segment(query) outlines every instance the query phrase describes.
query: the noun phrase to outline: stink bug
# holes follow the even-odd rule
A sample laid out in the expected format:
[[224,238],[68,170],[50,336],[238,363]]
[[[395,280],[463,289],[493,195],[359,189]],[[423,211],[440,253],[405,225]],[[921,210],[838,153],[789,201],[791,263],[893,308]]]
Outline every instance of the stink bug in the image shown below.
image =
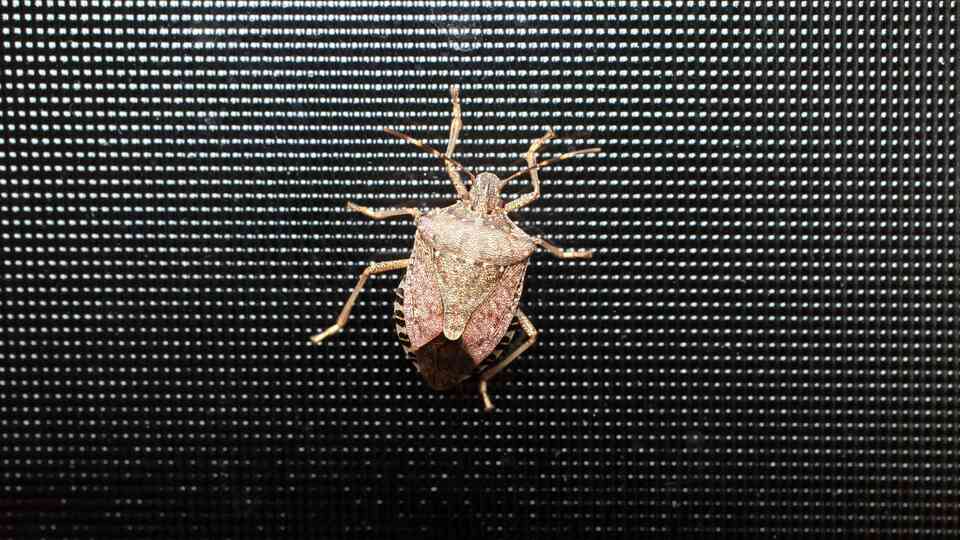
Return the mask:
[[[541,238],[528,235],[510,220],[507,214],[531,204],[540,197],[539,169],[580,154],[599,152],[599,147],[570,152],[538,163],[537,154],[541,147],[557,135],[551,130],[531,144],[526,154],[527,167],[503,180],[488,171],[475,176],[452,158],[462,124],[458,86],[451,86],[452,114],[448,146],[445,154],[407,135],[386,129],[387,133],[410,143],[442,160],[459,199],[452,205],[422,213],[417,208],[398,208],[376,211],[348,202],[347,207],[377,221],[400,216],[411,216],[417,226],[411,257],[404,259],[371,264],[362,273],[335,324],[310,339],[315,345],[343,329],[359,294],[369,276],[405,268],[405,274],[397,290],[394,310],[397,335],[410,360],[428,384],[435,390],[447,391],[461,388],[466,383],[477,382],[486,412],[493,408],[487,392],[487,382],[529,348],[536,340],[538,331],[518,306],[528,262],[537,245],[563,259],[589,259],[592,251],[565,251]],[[510,180],[529,172],[533,190],[505,204],[501,199],[501,190]],[[513,347],[513,339],[518,329],[524,332],[527,339]],[[460,173],[466,174],[472,183],[469,192],[462,181]]]

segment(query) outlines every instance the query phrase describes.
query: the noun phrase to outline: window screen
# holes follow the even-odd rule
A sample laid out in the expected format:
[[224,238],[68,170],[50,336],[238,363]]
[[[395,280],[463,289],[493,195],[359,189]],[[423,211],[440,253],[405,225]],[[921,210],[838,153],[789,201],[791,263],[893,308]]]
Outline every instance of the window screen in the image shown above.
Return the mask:
[[[176,538],[601,537],[891,535],[916,537],[956,534],[960,499],[958,392],[958,7],[956,2],[602,1],[413,2],[0,0],[2,43],[0,406],[0,536],[58,538]],[[345,330],[317,348],[307,338],[332,323],[366,265],[408,256],[415,228],[409,219],[372,221],[344,207],[348,200],[378,209],[400,206],[431,208],[453,203],[454,192],[439,160],[382,132],[388,126],[445,150],[451,112],[447,86],[461,85],[464,127],[455,157],[473,170],[507,175],[522,168],[528,144],[552,126],[560,136],[543,150],[543,159],[577,148],[600,145],[604,153],[567,160],[541,172],[543,196],[516,216],[517,224],[566,248],[596,250],[590,262],[534,255],[520,305],[540,332],[539,340],[490,390],[498,409],[485,416],[476,397],[458,399],[431,391],[407,361],[393,331],[393,296],[402,272],[371,277]],[[532,189],[525,176],[510,183],[509,198]]]

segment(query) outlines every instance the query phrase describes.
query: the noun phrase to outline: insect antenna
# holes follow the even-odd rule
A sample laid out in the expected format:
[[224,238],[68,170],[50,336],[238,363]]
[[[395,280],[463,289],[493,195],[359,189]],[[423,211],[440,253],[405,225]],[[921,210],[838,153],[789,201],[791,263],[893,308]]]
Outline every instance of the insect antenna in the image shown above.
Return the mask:
[[533,170],[538,170],[578,155],[600,152],[602,149],[598,147],[594,147],[565,153],[557,157],[537,163],[534,167],[528,167],[523,169],[504,179],[500,184],[504,185],[512,179],[527,173]]
[[476,177],[473,173],[466,169],[462,164],[424,143],[407,135],[388,128],[384,128],[385,132],[395,137],[406,141],[431,154],[445,162],[454,165],[457,171],[461,171],[468,175],[471,181],[475,181]]

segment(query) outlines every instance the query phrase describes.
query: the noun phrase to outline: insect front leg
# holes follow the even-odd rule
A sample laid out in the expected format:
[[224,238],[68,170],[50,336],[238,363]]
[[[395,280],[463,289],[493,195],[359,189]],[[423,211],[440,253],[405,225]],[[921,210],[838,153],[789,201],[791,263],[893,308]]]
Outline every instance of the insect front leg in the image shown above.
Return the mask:
[[369,276],[382,273],[406,268],[409,264],[409,259],[403,259],[370,264],[362,273],[350,296],[341,311],[336,323],[325,330],[321,333],[310,338],[310,341],[314,344],[320,344],[325,339],[338,332],[344,328],[357,298]]
[[387,209],[380,211],[375,211],[363,206],[357,205],[351,202],[347,202],[346,206],[350,209],[360,213],[370,218],[377,220],[381,220],[399,216],[408,215],[412,216],[415,220],[419,218],[422,212],[415,208],[397,208]]
[[561,248],[542,238],[535,238],[534,242],[541,247],[555,256],[562,259],[588,259],[592,258],[592,250],[564,250]]
[[540,197],[540,184],[537,166],[537,154],[542,146],[552,139],[556,137],[556,133],[550,128],[547,133],[542,137],[532,142],[526,155],[533,191],[521,196],[507,204],[505,208],[505,212],[511,212],[528,205],[532,203]]
[[[462,118],[460,101],[459,96],[459,87],[456,85],[450,85],[450,91],[452,106],[452,116],[449,134],[449,140],[445,157],[452,160],[453,153],[458,143],[460,131],[462,127]],[[454,164],[456,162],[445,161],[446,169],[449,176],[459,197],[465,200],[469,198],[467,189],[464,185],[457,169]]]
[[479,390],[484,404],[484,410],[488,412],[494,408],[487,392],[487,382],[511,363],[536,342],[539,333],[527,316],[521,310],[517,309],[516,316],[524,333],[527,335],[527,340],[515,349],[502,361],[480,374]]

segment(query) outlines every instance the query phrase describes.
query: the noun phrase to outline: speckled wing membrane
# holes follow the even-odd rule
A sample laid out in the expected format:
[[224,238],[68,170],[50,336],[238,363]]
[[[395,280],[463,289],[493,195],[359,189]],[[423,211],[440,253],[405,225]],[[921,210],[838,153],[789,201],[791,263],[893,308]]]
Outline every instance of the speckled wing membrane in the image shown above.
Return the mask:
[[492,292],[472,315],[462,335],[464,348],[471,357],[475,364],[481,363],[497,346],[514,316],[519,303],[527,262],[525,261],[506,268],[499,282]]
[[442,332],[444,315],[440,291],[436,278],[435,267],[429,247],[418,234],[415,240],[411,262],[402,284],[405,298],[403,312],[411,350],[416,350],[432,340]]

